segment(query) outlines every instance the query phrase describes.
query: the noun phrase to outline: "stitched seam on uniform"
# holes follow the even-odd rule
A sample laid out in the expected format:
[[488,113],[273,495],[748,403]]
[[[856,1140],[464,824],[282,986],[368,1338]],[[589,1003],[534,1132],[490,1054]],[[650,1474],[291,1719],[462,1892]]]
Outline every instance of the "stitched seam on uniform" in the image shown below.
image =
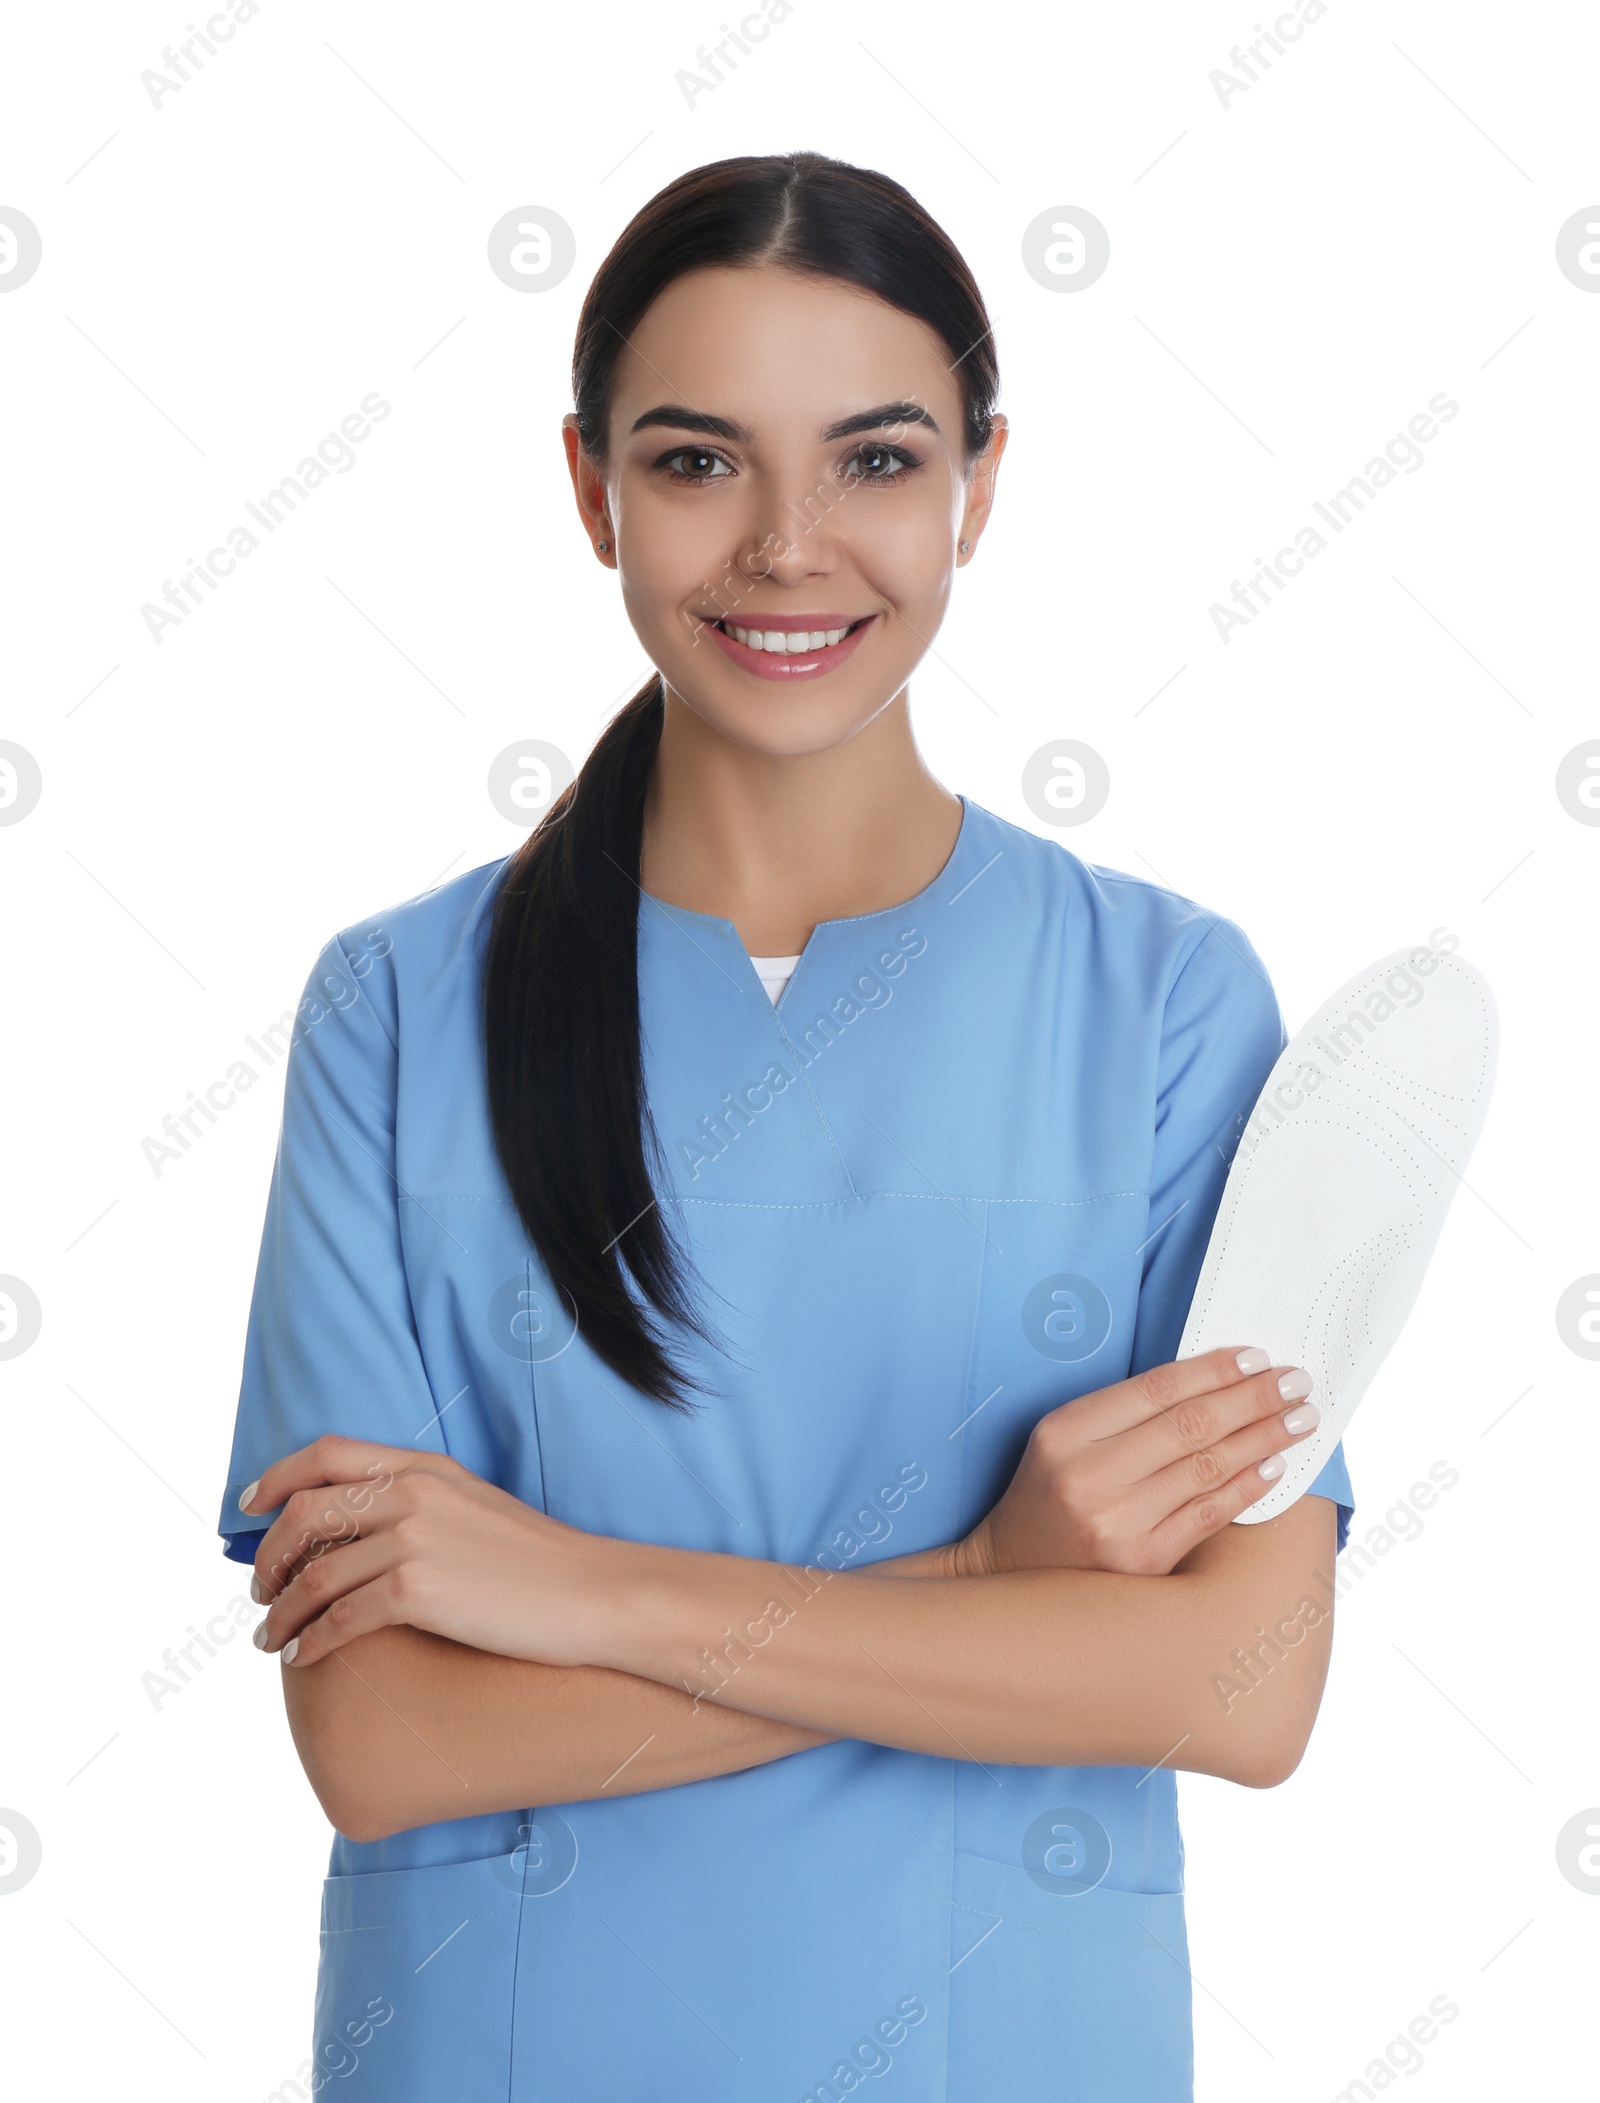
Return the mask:
[[[940,1195],[935,1193],[869,1189],[856,1191],[853,1196],[818,1200],[771,1201],[737,1201],[674,1192],[661,1194],[659,1204],[701,1204],[739,1209],[806,1210],[858,1204],[869,1198],[913,1199],[936,1204],[1037,1205],[1074,1209],[1126,1199],[1149,1198],[1149,1190],[1120,1190],[1078,1199],[1013,1197],[982,1193]],[[402,1196],[398,1202],[416,1204],[509,1204],[505,1198],[414,1192]]]
[[[517,1894],[517,1923],[513,1943],[513,1958],[508,2030],[508,2058],[506,2103],[514,2103],[515,2087],[516,2017],[520,1975],[520,1944],[527,1907],[526,1883],[529,1859],[529,1852],[524,1849],[522,1887]],[[534,1807],[529,1807],[528,1815],[531,1821]]]
[[[1006,1925],[1061,1940],[1078,1939],[1011,1914],[995,1914],[992,1910],[970,1906],[958,1901],[952,1901],[953,1908],[974,1913],[985,1919],[999,1919]],[[1117,1896],[1146,1900],[1177,1900],[1181,1905],[1185,1895],[1181,1890],[1169,1892],[1126,1892],[1116,1887],[1110,1887]],[[993,1858],[976,1858],[986,1860]]]
[[697,1204],[737,1209],[765,1209],[787,1211],[822,1209],[843,1204],[858,1203],[870,1198],[910,1199],[940,1205],[985,1204],[1023,1204],[1052,1206],[1058,1209],[1075,1209],[1127,1198],[1149,1197],[1146,1191],[1124,1191],[1102,1194],[1092,1198],[1070,1200],[1000,1197],[979,1193],[941,1195],[925,1192],[869,1190],[858,1193],[855,1199],[817,1200],[785,1202],[736,1201],[674,1193],[663,1197],[661,1203]]
[[[973,1376],[982,1324],[989,1243],[988,1231],[988,1205],[986,1201],[982,1230],[984,1247],[980,1252],[963,1385],[964,1409],[972,1407]],[[949,1792],[949,1845],[947,1853],[945,1885],[947,1903],[954,1907],[954,1885],[959,1807],[959,1779],[956,1761],[948,1762]],[[948,2103],[950,2054],[949,2045],[953,2014],[954,1990],[950,1983],[957,1961],[946,1937],[947,1976],[944,2000],[944,2049],[940,2056],[941,2084],[940,2103]],[[972,1442],[963,1439],[958,1467],[955,1521],[958,1530],[963,1524],[968,1458]]]
[[773,1015],[780,1037],[793,1058],[798,1071],[797,1076],[804,1085],[816,1115],[828,1139],[852,1197],[860,1196],[854,1179],[840,1149],[831,1125],[809,1080],[806,1065],[788,1034],[778,1010],[774,1007]]
[[[1162,893],[1191,908],[1199,915],[1211,915],[1212,911],[1193,897],[1135,873],[1115,869],[1106,865],[1085,862],[1082,866],[1089,872],[1095,884],[1120,883],[1158,894]],[[1061,843],[1049,842],[1054,846]]]
[[[358,1002],[364,1003],[393,1055],[395,1084],[389,1099],[389,1145],[391,1160],[381,1164],[395,1186],[394,1217],[396,1252],[412,1337],[429,1399],[436,1404],[432,1425],[437,1427],[444,1454],[450,1455],[450,1436],[444,1426],[422,1345],[421,1326],[417,1318],[416,1299],[401,1224],[400,1205],[417,1201],[403,1191],[399,1178],[398,1042],[389,1033],[378,1006],[357,986]],[[323,947],[336,946],[343,964],[347,961],[341,938],[337,933]],[[348,1011],[337,1010],[341,1016]]]
[[[940,2079],[938,2103],[948,2103],[949,2089],[950,2042],[954,1994],[950,1982],[955,1963],[950,1947],[954,1925],[952,1912],[944,1939],[947,1967],[944,1995],[943,2047],[937,2063]],[[953,1907],[955,1859],[957,1851],[955,1841],[958,1788],[957,1764],[952,1758],[947,1764],[948,1793],[946,1798],[949,1830],[945,1880],[946,1903]]]
[[400,1202],[422,1202],[460,1204],[490,1204],[513,1208],[515,1200],[507,1196],[483,1195],[470,1193],[401,1193]]
[[[964,1408],[970,1410],[973,1406],[973,1378],[982,1319],[989,1247],[987,1206],[982,1227],[984,1246],[979,1258],[978,1275],[963,1383]],[[958,1471],[957,1488],[956,1525],[960,1527],[963,1521],[968,1458],[972,1441],[963,1441]]]
[[[1221,914],[1211,914],[1204,930],[1174,975],[1167,996],[1168,1002],[1200,950],[1214,934],[1219,935],[1223,945],[1229,948],[1276,997],[1270,978],[1260,961],[1239,948],[1229,935],[1221,931],[1230,926],[1237,935],[1244,936],[1244,931]],[[1163,1007],[1163,1023],[1166,1017]]]
[[[319,953],[319,958],[330,947],[335,948],[346,973],[355,986],[358,997],[373,1015],[381,1034],[392,1050],[398,1055],[398,1043],[390,1033],[376,1004],[365,993],[349,970],[347,954],[344,948],[341,933],[336,933],[327,939]],[[344,1013],[348,1010],[333,1010],[337,1013]],[[396,1004],[398,1010],[398,998]]]

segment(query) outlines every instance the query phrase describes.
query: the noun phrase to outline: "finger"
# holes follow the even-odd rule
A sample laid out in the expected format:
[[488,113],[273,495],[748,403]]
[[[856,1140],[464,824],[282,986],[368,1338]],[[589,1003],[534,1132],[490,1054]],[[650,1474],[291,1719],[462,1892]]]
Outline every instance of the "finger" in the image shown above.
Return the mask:
[[391,1569],[376,1579],[340,1596],[322,1613],[305,1625],[296,1637],[291,1637],[280,1654],[285,1664],[297,1668],[318,1662],[358,1636],[386,1626],[403,1625],[408,1621]]
[[1129,1481],[1153,1475],[1173,1461],[1204,1451],[1250,1425],[1279,1423],[1311,1393],[1311,1378],[1299,1367],[1271,1366],[1221,1389],[1190,1395],[1125,1433],[1118,1442],[1117,1462],[1129,1470]]
[[239,1497],[240,1510],[257,1517],[277,1510],[294,1492],[367,1477],[373,1478],[402,1467],[426,1466],[445,1462],[445,1457],[329,1433],[275,1462]]
[[394,1563],[394,1543],[381,1538],[375,1540],[361,1539],[323,1553],[306,1562],[277,1595],[253,1637],[256,1647],[272,1652],[279,1651],[311,1621],[328,1610],[335,1601],[381,1577]]
[[1258,1347],[1229,1346],[1159,1365],[1066,1405],[1075,1423],[1092,1437],[1110,1437],[1157,1419],[1197,1397],[1236,1387],[1266,1370],[1271,1363],[1269,1354]]
[[366,1479],[294,1491],[286,1500],[278,1516],[260,1539],[255,1559],[255,1594],[265,1602],[277,1597],[311,1558],[321,1556],[332,1548],[381,1531],[396,1507],[395,1489],[405,1476],[387,1472],[375,1482]]
[[333,1483],[292,1492],[257,1546],[252,1595],[259,1603],[268,1602],[289,1583],[306,1561],[332,1547],[385,1531],[432,1497],[462,1498],[475,1504],[520,1503],[446,1455],[406,1455],[402,1450],[382,1448],[385,1464],[377,1478]]
[[1261,1477],[1258,1464],[1251,1464],[1216,1488],[1188,1501],[1152,1531],[1151,1538],[1162,1567],[1170,1570],[1203,1541],[1223,1531],[1237,1515],[1274,1487],[1273,1482]]
[[[1321,1418],[1314,1404],[1298,1400],[1287,1410],[1279,1399],[1271,1412],[1230,1434],[1173,1461],[1128,1489],[1124,1500],[1136,1523],[1153,1532],[1192,1500],[1201,1499],[1237,1478],[1252,1489],[1252,1497],[1266,1494],[1286,1465],[1279,1457],[1313,1434]],[[1268,1476],[1260,1473],[1263,1463],[1277,1462]]]

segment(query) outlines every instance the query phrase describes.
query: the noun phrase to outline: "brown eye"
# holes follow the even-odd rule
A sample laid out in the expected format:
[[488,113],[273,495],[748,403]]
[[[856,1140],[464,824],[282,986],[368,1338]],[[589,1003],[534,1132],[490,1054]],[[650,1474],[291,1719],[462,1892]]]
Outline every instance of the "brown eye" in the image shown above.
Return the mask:
[[860,446],[845,464],[846,479],[862,483],[884,483],[901,479],[921,465],[913,455],[898,447],[884,443],[870,442]]
[[725,478],[725,473],[718,473],[719,469],[731,472],[722,457],[704,448],[691,447],[677,449],[660,457],[657,465],[665,469],[673,479],[685,482],[699,482]]

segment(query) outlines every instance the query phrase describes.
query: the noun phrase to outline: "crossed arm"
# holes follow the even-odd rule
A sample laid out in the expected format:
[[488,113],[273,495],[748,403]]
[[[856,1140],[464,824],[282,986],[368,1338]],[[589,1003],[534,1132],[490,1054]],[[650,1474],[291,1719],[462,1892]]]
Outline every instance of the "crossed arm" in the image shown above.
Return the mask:
[[1280,1377],[1261,1352],[1227,1351],[1165,1366],[1078,1400],[1040,1420],[1006,1495],[963,1541],[841,1574],[592,1536],[535,1512],[449,1461],[329,1438],[276,1464],[251,1502],[280,1512],[257,1554],[267,1648],[286,1650],[285,1693],[296,1748],[331,1823],[358,1841],[446,1818],[655,1789],[746,1768],[845,1736],[985,1764],[1172,1765],[1264,1788],[1298,1765],[1319,1705],[1330,1653],[1334,1506],[1306,1496],[1273,1522],[1238,1528],[1229,1521],[1271,1485],[1258,1467],[1314,1428],[1287,1429]]

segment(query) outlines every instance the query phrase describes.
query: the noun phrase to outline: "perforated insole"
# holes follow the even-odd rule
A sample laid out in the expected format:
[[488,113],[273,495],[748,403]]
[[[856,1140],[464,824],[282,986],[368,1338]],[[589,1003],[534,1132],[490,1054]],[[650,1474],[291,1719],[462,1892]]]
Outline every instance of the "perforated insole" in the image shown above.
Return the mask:
[[1423,947],[1382,957],[1334,994],[1288,1044],[1266,1081],[1235,1153],[1177,1356],[1184,1357],[1228,1344],[1260,1345],[1277,1364],[1302,1366],[1313,1377],[1319,1428],[1287,1452],[1285,1474],[1239,1518],[1253,1524],[1274,1517],[1298,1499],[1325,1462],[1412,1310],[1449,1206],[1483,1124],[1495,1077],[1498,1031],[1494,995],[1479,970],[1455,954]]

